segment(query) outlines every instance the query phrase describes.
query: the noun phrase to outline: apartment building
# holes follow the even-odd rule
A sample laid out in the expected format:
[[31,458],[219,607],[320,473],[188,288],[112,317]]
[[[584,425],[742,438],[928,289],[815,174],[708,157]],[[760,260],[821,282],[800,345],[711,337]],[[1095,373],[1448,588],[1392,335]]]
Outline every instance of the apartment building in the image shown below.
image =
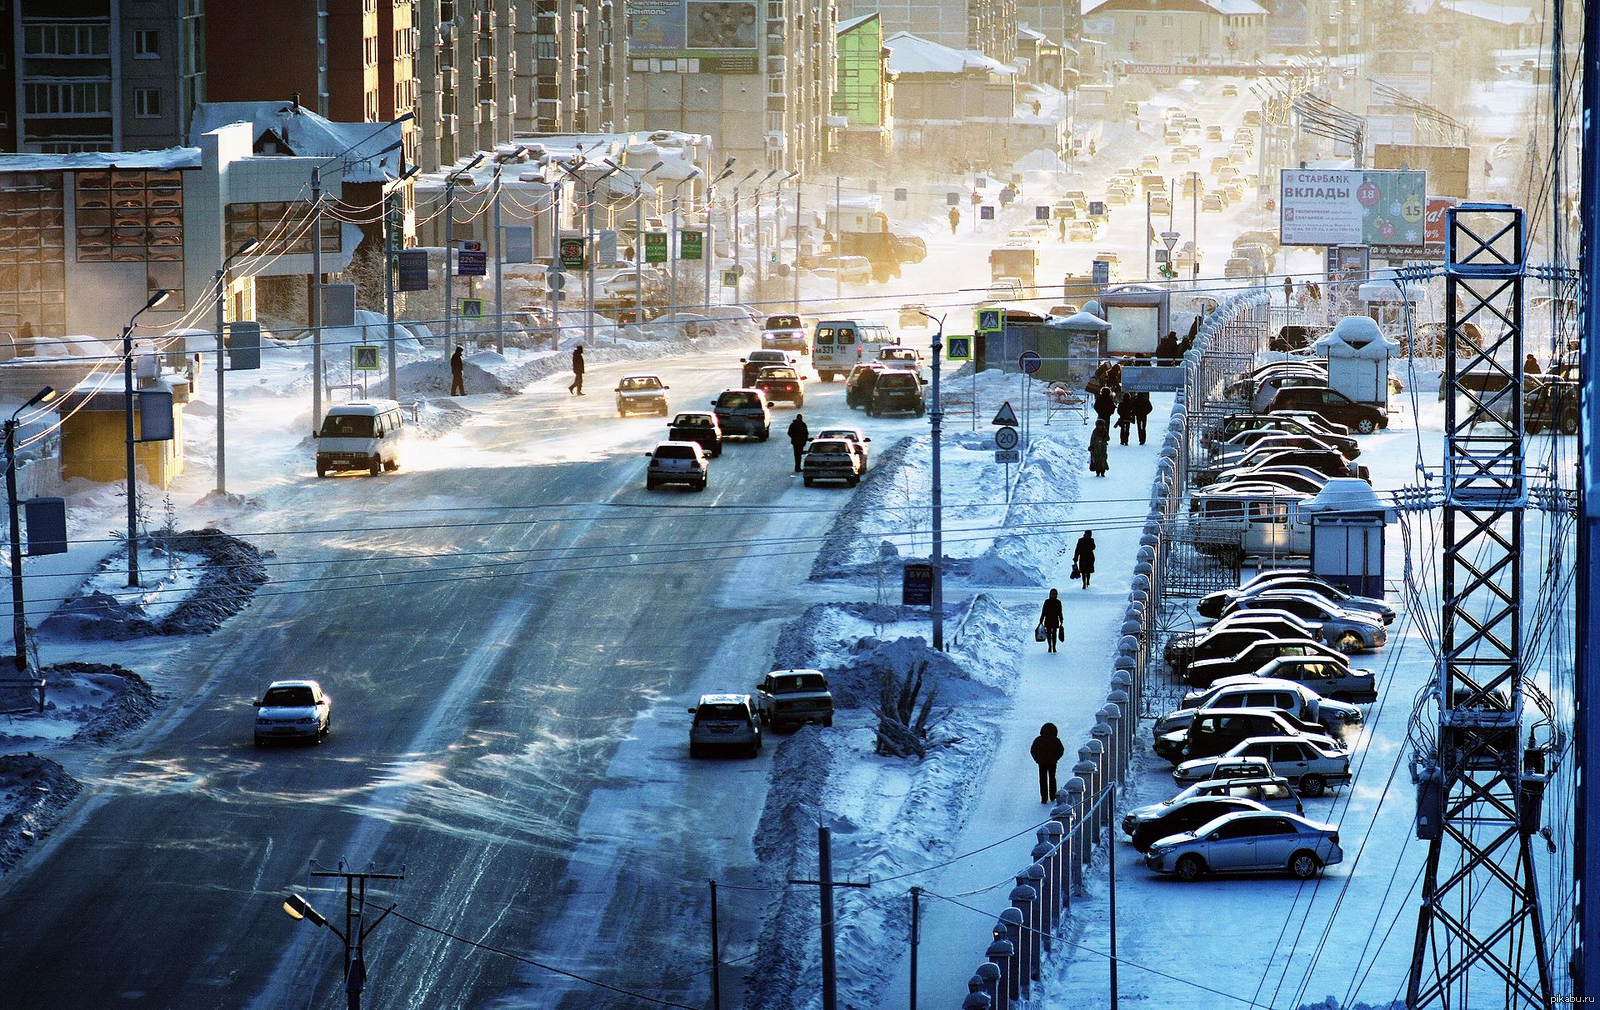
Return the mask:
[[952,49],[976,51],[1007,64],[1015,55],[1019,12],[1018,0],[841,0],[840,17],[850,19],[876,12],[880,14],[883,34],[888,36],[904,32]]
[[0,123],[0,151],[30,153],[64,153],[162,148],[182,141],[193,106],[207,97],[203,2],[197,0],[16,0],[0,6]]

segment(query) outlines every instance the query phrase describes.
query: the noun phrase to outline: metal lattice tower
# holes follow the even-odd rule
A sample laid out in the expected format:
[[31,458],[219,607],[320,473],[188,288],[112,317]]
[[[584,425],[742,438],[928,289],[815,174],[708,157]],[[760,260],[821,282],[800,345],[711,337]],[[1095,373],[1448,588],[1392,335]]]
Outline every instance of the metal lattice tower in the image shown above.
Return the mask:
[[1552,986],[1529,837],[1539,824],[1544,784],[1542,754],[1524,752],[1521,618],[1523,517],[1528,495],[1522,440],[1524,217],[1519,207],[1466,203],[1448,212],[1446,287],[1447,325],[1444,501],[1442,650],[1438,674],[1438,750],[1419,776],[1417,834],[1429,844],[1406,1007],[1549,1008]]

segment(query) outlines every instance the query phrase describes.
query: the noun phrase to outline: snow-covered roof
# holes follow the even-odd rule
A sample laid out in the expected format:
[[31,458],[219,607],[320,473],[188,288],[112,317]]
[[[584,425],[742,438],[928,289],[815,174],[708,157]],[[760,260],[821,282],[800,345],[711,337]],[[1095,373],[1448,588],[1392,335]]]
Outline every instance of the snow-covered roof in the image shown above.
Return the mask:
[[68,154],[46,154],[0,155],[0,172],[26,172],[109,169],[142,169],[163,170],[194,169],[202,166],[200,148],[175,147],[161,150],[132,152],[84,152]]
[[343,180],[351,183],[382,182],[399,177],[402,154],[399,149],[378,153],[401,140],[403,128],[400,124],[348,123],[333,122],[294,101],[202,103],[197,105],[191,119],[190,141],[217,129],[238,122],[252,123],[254,144],[259,148],[269,137],[294,157],[342,157],[344,161]]
[[960,74],[976,70],[984,70],[999,74],[1014,74],[1014,69],[981,53],[968,50],[956,50],[903,31],[890,36],[884,43],[891,51],[887,63],[888,71],[898,74]]
[[1332,331],[1315,342],[1314,350],[1328,357],[1386,360],[1399,352],[1399,343],[1384,337],[1376,321],[1369,317],[1352,315],[1341,318]]
[[1223,16],[1267,15],[1268,10],[1253,0],[1100,0],[1096,3],[1084,5],[1083,15],[1124,11],[1135,13],[1212,13]]
[[1436,0],[1433,10],[1457,14],[1506,26],[1538,25],[1538,18],[1534,7],[1502,3],[1497,0]]
[[1071,331],[1101,333],[1110,331],[1111,327],[1108,322],[1089,312],[1081,310],[1063,319],[1052,319],[1049,325],[1053,328],[1062,329]]
[[879,11],[874,11],[869,13],[848,19],[839,23],[836,29],[836,35],[841,35],[875,18],[881,17]]
[[1381,514],[1387,523],[1395,520],[1395,511],[1383,504],[1367,481],[1356,478],[1331,478],[1315,495],[1297,505],[1302,518],[1315,513]]

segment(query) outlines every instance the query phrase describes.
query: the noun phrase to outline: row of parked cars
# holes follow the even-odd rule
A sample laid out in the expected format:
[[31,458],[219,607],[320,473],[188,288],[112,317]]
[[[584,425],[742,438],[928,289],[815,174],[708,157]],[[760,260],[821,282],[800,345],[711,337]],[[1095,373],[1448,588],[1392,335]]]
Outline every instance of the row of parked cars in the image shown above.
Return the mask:
[[735,750],[754,758],[762,748],[762,727],[780,731],[811,723],[831,728],[835,705],[825,675],[816,669],[772,670],[755,687],[754,693],[722,692],[704,695],[687,711],[694,716],[690,726],[689,756],[697,758],[718,750]]
[[1361,706],[1377,700],[1375,677],[1370,671],[1351,668],[1349,654],[1383,647],[1395,614],[1383,601],[1352,596],[1304,569],[1266,571],[1237,588],[1203,597],[1196,610],[1213,623],[1168,641],[1164,657],[1173,673],[1194,687],[1174,710],[1154,722],[1153,751],[1173,763],[1173,779],[1181,790],[1173,799],[1127,811],[1122,826],[1150,869],[1192,880],[1211,872],[1285,871],[1304,879],[1343,859],[1337,827],[1306,818],[1302,798],[1315,798],[1351,779],[1350,739],[1364,727]]

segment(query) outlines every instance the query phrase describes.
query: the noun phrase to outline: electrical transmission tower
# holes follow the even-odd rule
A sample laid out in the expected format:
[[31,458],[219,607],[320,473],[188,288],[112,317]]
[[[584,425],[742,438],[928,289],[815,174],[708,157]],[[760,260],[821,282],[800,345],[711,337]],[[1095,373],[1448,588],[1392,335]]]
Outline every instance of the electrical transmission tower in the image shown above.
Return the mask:
[[1522,663],[1523,513],[1529,499],[1522,441],[1524,218],[1521,208],[1468,203],[1448,211],[1446,290],[1447,321],[1442,645],[1438,675],[1437,750],[1413,768],[1418,782],[1417,834],[1429,844],[1406,1007],[1548,1008],[1553,989],[1529,836],[1538,830],[1545,782],[1545,751],[1522,746],[1524,691]]

